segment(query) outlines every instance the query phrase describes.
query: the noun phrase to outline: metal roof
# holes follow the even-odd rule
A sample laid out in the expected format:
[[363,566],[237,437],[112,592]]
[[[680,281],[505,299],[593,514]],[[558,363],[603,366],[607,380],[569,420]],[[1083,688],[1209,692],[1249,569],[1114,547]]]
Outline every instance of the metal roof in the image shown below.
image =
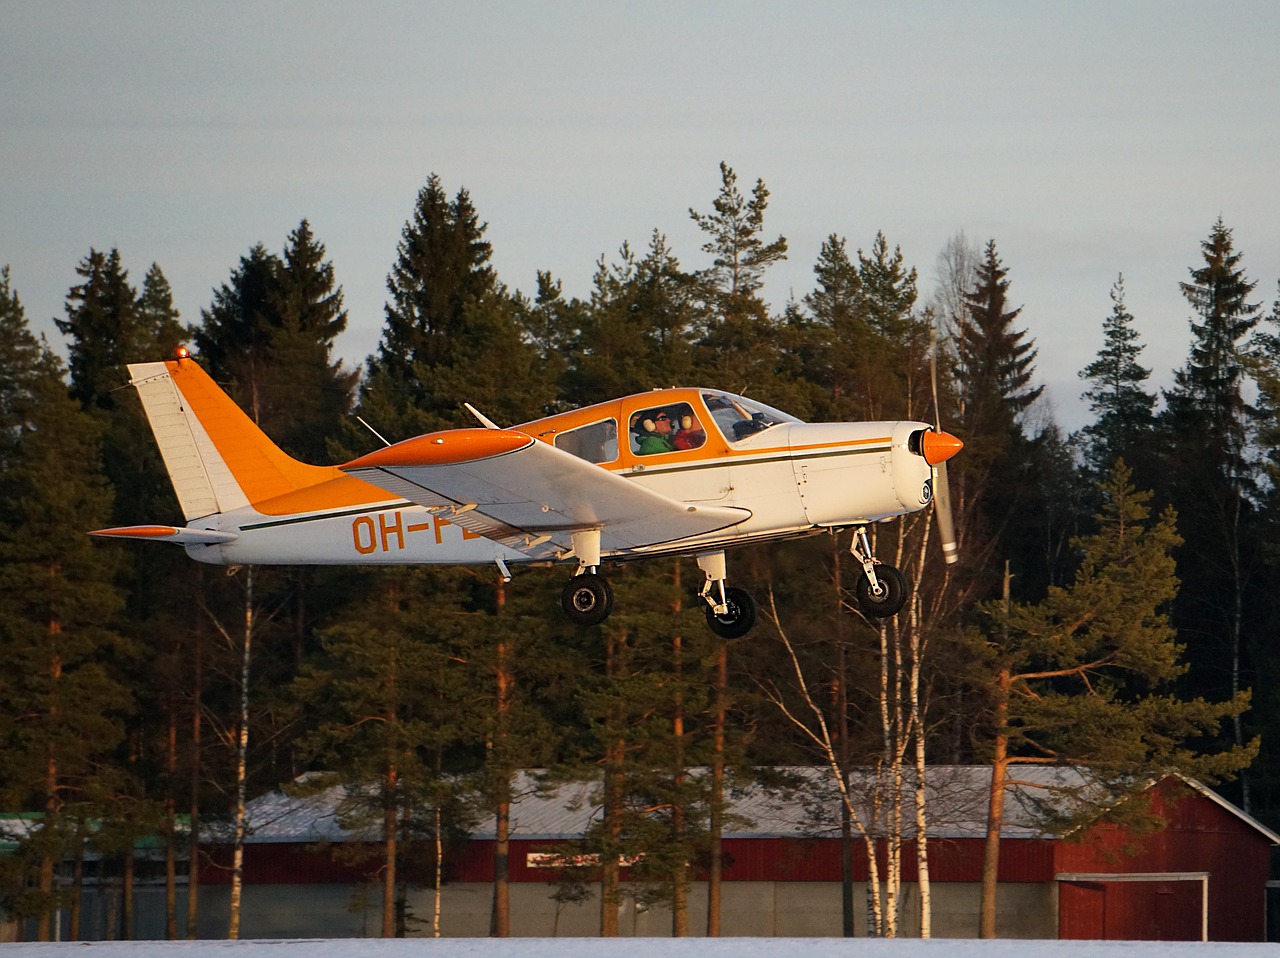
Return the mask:
[[[793,789],[768,788],[755,784],[730,789],[725,838],[795,837],[831,837],[839,834],[841,803],[829,768],[798,767],[772,770],[796,783]],[[1012,767],[1005,801],[1003,838],[1047,838],[1053,834],[1045,827],[1046,816],[1086,817],[1104,810],[1114,798],[1080,769],[1033,765]],[[248,803],[249,843],[378,841],[376,821],[367,829],[347,830],[338,821],[347,793],[345,786],[335,785],[313,792],[272,792]],[[511,812],[511,838],[519,840],[561,840],[579,837],[601,813],[601,783],[579,781],[553,785],[540,770],[519,772]],[[990,766],[931,766],[925,788],[929,835],[934,838],[982,838],[985,834],[991,774]],[[855,810],[862,822],[871,822],[875,790],[875,776],[861,768],[851,775],[850,791]],[[1188,785],[1280,845],[1280,837],[1200,783],[1188,781]],[[912,776],[903,782],[904,835],[914,834]],[[472,831],[474,839],[493,839],[494,824],[491,818]],[[872,833],[884,834],[880,825]],[[690,775],[707,773],[694,769]]]

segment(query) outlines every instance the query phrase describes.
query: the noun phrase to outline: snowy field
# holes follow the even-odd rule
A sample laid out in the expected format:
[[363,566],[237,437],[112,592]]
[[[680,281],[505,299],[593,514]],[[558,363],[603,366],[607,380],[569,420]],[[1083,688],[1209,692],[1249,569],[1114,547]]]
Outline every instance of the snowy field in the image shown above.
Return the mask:
[[851,958],[1118,958],[1278,958],[1280,945],[1223,943],[1003,941],[743,938],[699,939],[574,939],[328,939],[249,941],[113,942],[0,945],[0,958],[27,956],[83,955],[87,958],[148,958],[172,954],[181,958],[425,958],[598,958],[603,952],[612,958]]

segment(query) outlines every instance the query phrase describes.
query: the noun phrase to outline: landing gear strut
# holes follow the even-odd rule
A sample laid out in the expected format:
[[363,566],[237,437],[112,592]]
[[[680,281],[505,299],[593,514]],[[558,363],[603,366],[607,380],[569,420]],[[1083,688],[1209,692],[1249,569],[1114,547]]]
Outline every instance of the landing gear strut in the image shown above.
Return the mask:
[[731,639],[743,636],[754,626],[756,618],[756,604],[749,594],[741,588],[727,586],[725,557],[723,551],[697,555],[697,563],[707,577],[699,594],[706,603],[706,616],[708,625],[713,632],[722,638]]
[[855,592],[859,606],[869,616],[877,618],[888,618],[896,614],[904,606],[908,592],[908,586],[904,575],[895,567],[880,563],[872,554],[865,527],[859,526],[854,531],[850,550],[864,571],[855,584]]

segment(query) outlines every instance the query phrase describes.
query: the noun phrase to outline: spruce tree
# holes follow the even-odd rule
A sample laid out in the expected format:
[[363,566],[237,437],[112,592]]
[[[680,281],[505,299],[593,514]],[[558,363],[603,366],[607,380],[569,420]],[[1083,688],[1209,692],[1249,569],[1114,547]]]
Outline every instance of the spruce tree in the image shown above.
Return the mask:
[[978,267],[974,286],[964,296],[964,309],[956,320],[955,341],[961,390],[963,423],[972,440],[967,440],[966,459],[992,461],[1007,449],[1019,430],[1021,416],[1042,393],[1044,386],[1031,386],[1037,352],[1032,341],[1026,339],[1026,331],[1013,328],[1023,307],[1009,308],[1008,295],[1009,285],[1008,273],[991,239]]
[[1141,464],[1152,462],[1151,448],[1153,441],[1155,396],[1143,387],[1152,372],[1138,362],[1143,347],[1139,334],[1133,327],[1134,317],[1126,308],[1124,282],[1122,274],[1111,289],[1112,311],[1103,323],[1104,343],[1095,360],[1080,371],[1080,377],[1091,384],[1083,395],[1096,419],[1082,430],[1085,443],[1085,457],[1091,472],[1099,477],[1109,472],[1117,459],[1124,459],[1134,469],[1139,481],[1147,485],[1155,478],[1150,467],[1142,468]]
[[452,396],[438,396],[434,382],[435,371],[456,365],[455,350],[465,342],[468,310],[485,297],[502,291],[489,261],[493,251],[484,236],[487,224],[482,223],[465,187],[450,201],[438,176],[433,173],[417,196],[413,212],[403,228],[396,261],[386,281],[389,298],[385,306],[385,322],[377,353],[368,359],[365,392],[384,394],[379,406],[418,411],[417,417],[407,415],[405,427],[392,430],[405,439],[446,422],[458,412]]
[[84,282],[71,288],[66,298],[66,319],[55,319],[56,328],[72,339],[69,345],[69,368],[74,396],[83,403],[110,410],[116,401],[116,389],[128,382],[124,364],[140,359],[139,352],[149,345],[140,334],[137,320],[138,296],[130,283],[118,249],[113,248],[108,254],[92,249],[75,270]]
[[1015,591],[1027,598],[1042,594],[1046,585],[1068,575],[1066,544],[1078,520],[1077,507],[1081,495],[1072,489],[1050,488],[1045,483],[1069,480],[1074,473],[1063,437],[1051,422],[1035,432],[1027,414],[1044,389],[1034,383],[1037,350],[1025,331],[1014,328],[1022,307],[1010,307],[1008,272],[991,240],[987,245],[972,288],[964,294],[964,310],[956,317],[954,344],[960,413],[955,427],[967,446],[951,475],[974,525],[965,547],[992,575],[1006,560],[1013,563]]
[[282,257],[270,252],[260,243],[254,245],[214,296],[213,305],[202,313],[202,324],[194,334],[200,358],[212,376],[226,383],[233,397],[286,452],[307,462],[323,462],[327,458],[326,437],[334,435],[351,407],[356,376],[332,356],[335,340],[346,327],[347,318],[333,265],[325,260],[325,249],[304,219],[288,237]]
[[[1256,475],[1250,452],[1248,337],[1261,318],[1259,304],[1249,301],[1256,284],[1247,277],[1231,231],[1219,217],[1201,245],[1203,264],[1190,269],[1190,279],[1179,285],[1194,313],[1191,323],[1192,342],[1186,365],[1175,373],[1174,387],[1165,393],[1166,407],[1159,419],[1159,448],[1164,452],[1162,494],[1178,511],[1185,545],[1178,552],[1179,571],[1185,585],[1174,608],[1174,621],[1188,645],[1191,669],[1185,683],[1192,691],[1220,696],[1231,695],[1248,686],[1248,650],[1253,641],[1250,590],[1260,564],[1255,505]],[[1250,810],[1249,776],[1241,778],[1240,804]],[[1247,738],[1242,717],[1236,721],[1232,736],[1238,746]]]

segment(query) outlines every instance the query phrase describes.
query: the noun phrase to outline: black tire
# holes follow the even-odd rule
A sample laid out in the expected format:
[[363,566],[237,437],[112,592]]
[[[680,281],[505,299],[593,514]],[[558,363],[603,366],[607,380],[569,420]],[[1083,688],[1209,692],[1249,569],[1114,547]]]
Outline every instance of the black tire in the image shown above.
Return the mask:
[[728,608],[725,614],[718,616],[709,604],[706,608],[707,625],[718,636],[725,639],[734,639],[745,635],[754,626],[757,614],[755,601],[745,590],[735,587],[728,587],[724,592]]
[[566,616],[578,626],[592,626],[603,622],[612,612],[614,600],[612,589],[607,580],[601,576],[591,573],[585,573],[573,577],[562,591],[562,608]]
[[905,603],[908,591],[907,583],[905,577],[897,568],[887,565],[877,564],[875,570],[879,588],[874,590],[869,579],[865,573],[857,580],[855,592],[859,606],[867,615],[877,618],[887,618],[897,614]]

